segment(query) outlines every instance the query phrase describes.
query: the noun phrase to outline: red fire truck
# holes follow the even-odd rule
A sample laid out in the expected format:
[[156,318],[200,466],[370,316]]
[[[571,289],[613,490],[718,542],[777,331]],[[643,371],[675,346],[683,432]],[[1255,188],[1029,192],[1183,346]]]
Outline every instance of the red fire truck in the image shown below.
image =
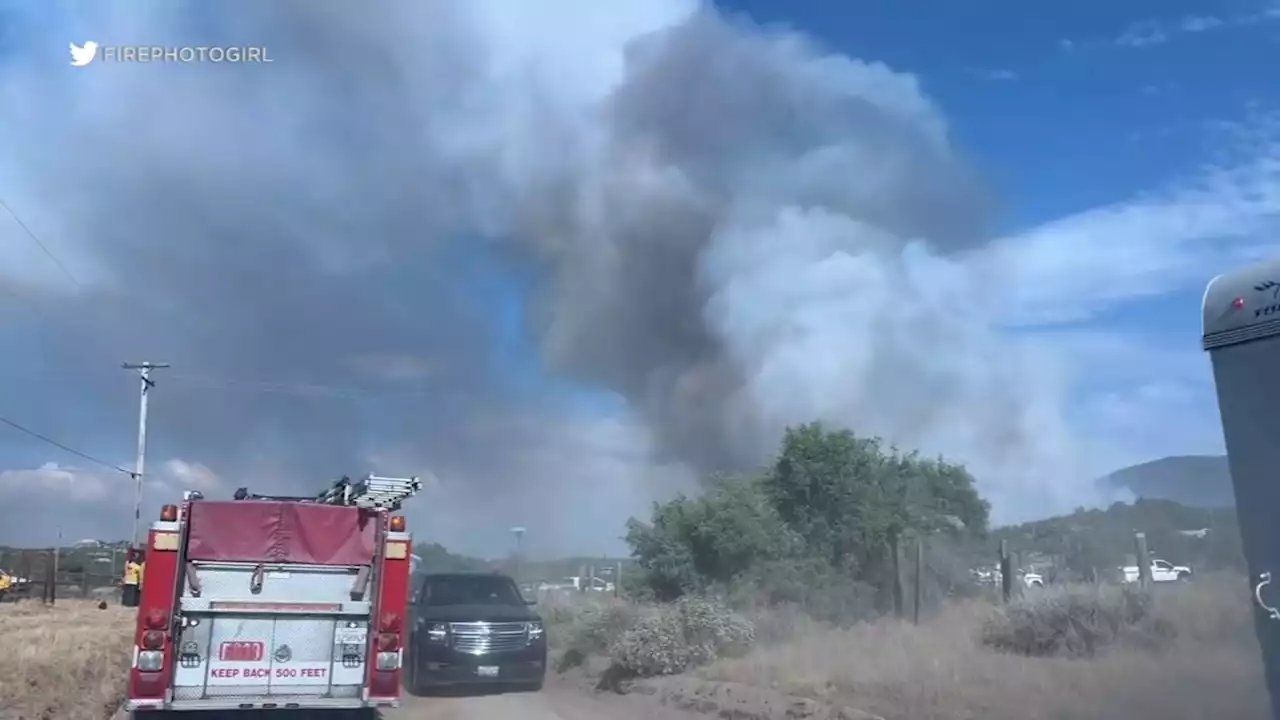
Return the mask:
[[422,487],[418,479],[369,476],[355,482],[345,477],[317,497],[255,496],[242,487],[231,501],[206,500],[197,493],[187,493],[181,505],[166,505],[148,535],[146,576],[141,591],[126,709],[143,717],[150,711],[265,709],[355,709],[398,706],[401,689],[401,663],[409,589],[411,542],[403,515],[391,514]]

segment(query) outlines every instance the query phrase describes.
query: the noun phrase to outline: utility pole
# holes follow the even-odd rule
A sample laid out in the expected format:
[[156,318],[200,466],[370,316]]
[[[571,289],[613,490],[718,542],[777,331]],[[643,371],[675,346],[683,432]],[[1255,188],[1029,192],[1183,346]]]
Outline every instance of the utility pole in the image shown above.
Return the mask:
[[515,547],[514,558],[515,562],[514,573],[517,583],[523,582],[521,576],[522,564],[522,542],[526,529],[521,526],[511,527],[515,540]]
[[133,476],[135,487],[135,498],[132,540],[134,547],[140,547],[141,541],[139,535],[143,480],[145,465],[148,399],[150,389],[156,385],[150,376],[152,370],[169,368],[170,364],[143,362],[141,363],[123,363],[122,368],[128,370],[138,370],[140,378],[140,402],[136,461]]

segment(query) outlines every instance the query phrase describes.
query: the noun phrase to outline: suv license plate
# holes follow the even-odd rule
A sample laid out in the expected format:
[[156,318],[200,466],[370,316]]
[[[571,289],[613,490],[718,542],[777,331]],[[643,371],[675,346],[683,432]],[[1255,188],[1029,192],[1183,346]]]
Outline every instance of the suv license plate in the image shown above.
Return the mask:
[[497,677],[499,673],[499,666],[477,666],[477,673],[479,677]]

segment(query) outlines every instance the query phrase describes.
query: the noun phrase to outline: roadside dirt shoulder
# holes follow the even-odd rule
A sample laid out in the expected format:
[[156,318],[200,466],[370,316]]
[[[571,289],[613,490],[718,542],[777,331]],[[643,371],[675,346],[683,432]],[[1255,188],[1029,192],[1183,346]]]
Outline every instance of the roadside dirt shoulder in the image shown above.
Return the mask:
[[[622,686],[623,693],[599,692],[598,696],[611,698],[616,705],[626,707],[633,712],[644,712],[646,707],[651,711],[656,708],[679,711],[687,716],[698,715],[741,720],[883,720],[877,716],[851,707],[829,704],[810,698],[797,697],[778,690],[730,682],[706,680],[694,677],[675,676],[634,682]],[[591,692],[584,683],[578,683],[579,692]]]

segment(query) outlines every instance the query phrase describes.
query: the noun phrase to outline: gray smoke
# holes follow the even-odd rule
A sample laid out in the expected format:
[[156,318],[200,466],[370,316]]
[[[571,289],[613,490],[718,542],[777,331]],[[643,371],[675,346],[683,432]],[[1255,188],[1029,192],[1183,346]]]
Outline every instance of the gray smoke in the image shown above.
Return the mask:
[[[133,407],[126,380],[86,366],[142,358],[173,362],[172,381],[157,394],[156,455],[202,462],[234,484],[297,492],[367,464],[431,472],[439,481],[418,503],[433,536],[484,552],[504,548],[506,525],[527,524],[535,551],[596,550],[619,533],[622,519],[708,470],[750,467],[768,457],[784,424],[821,418],[969,462],[999,506],[1025,509],[1062,490],[1078,446],[1065,428],[1054,372],[997,333],[981,257],[992,201],[950,144],[945,121],[910,75],[822,51],[794,33],[768,31],[690,2],[542,2],[525,9],[500,1],[361,4],[333,1],[206,4],[119,0],[81,9],[53,33],[26,16],[28,54],[0,74],[1,192],[48,236],[83,286],[26,271],[7,278],[41,306],[50,365],[71,376],[54,399],[13,398],[35,422],[62,423],[65,437],[101,436],[108,415],[114,447],[129,448]],[[67,34],[109,45],[266,45],[275,62],[268,65],[65,65]],[[512,284],[526,288],[533,337],[527,346],[493,318]],[[634,418],[603,420],[577,403],[583,388],[619,395]],[[528,355],[536,349],[554,382],[526,378],[494,358]],[[67,417],[90,397],[102,398],[92,417]]]

